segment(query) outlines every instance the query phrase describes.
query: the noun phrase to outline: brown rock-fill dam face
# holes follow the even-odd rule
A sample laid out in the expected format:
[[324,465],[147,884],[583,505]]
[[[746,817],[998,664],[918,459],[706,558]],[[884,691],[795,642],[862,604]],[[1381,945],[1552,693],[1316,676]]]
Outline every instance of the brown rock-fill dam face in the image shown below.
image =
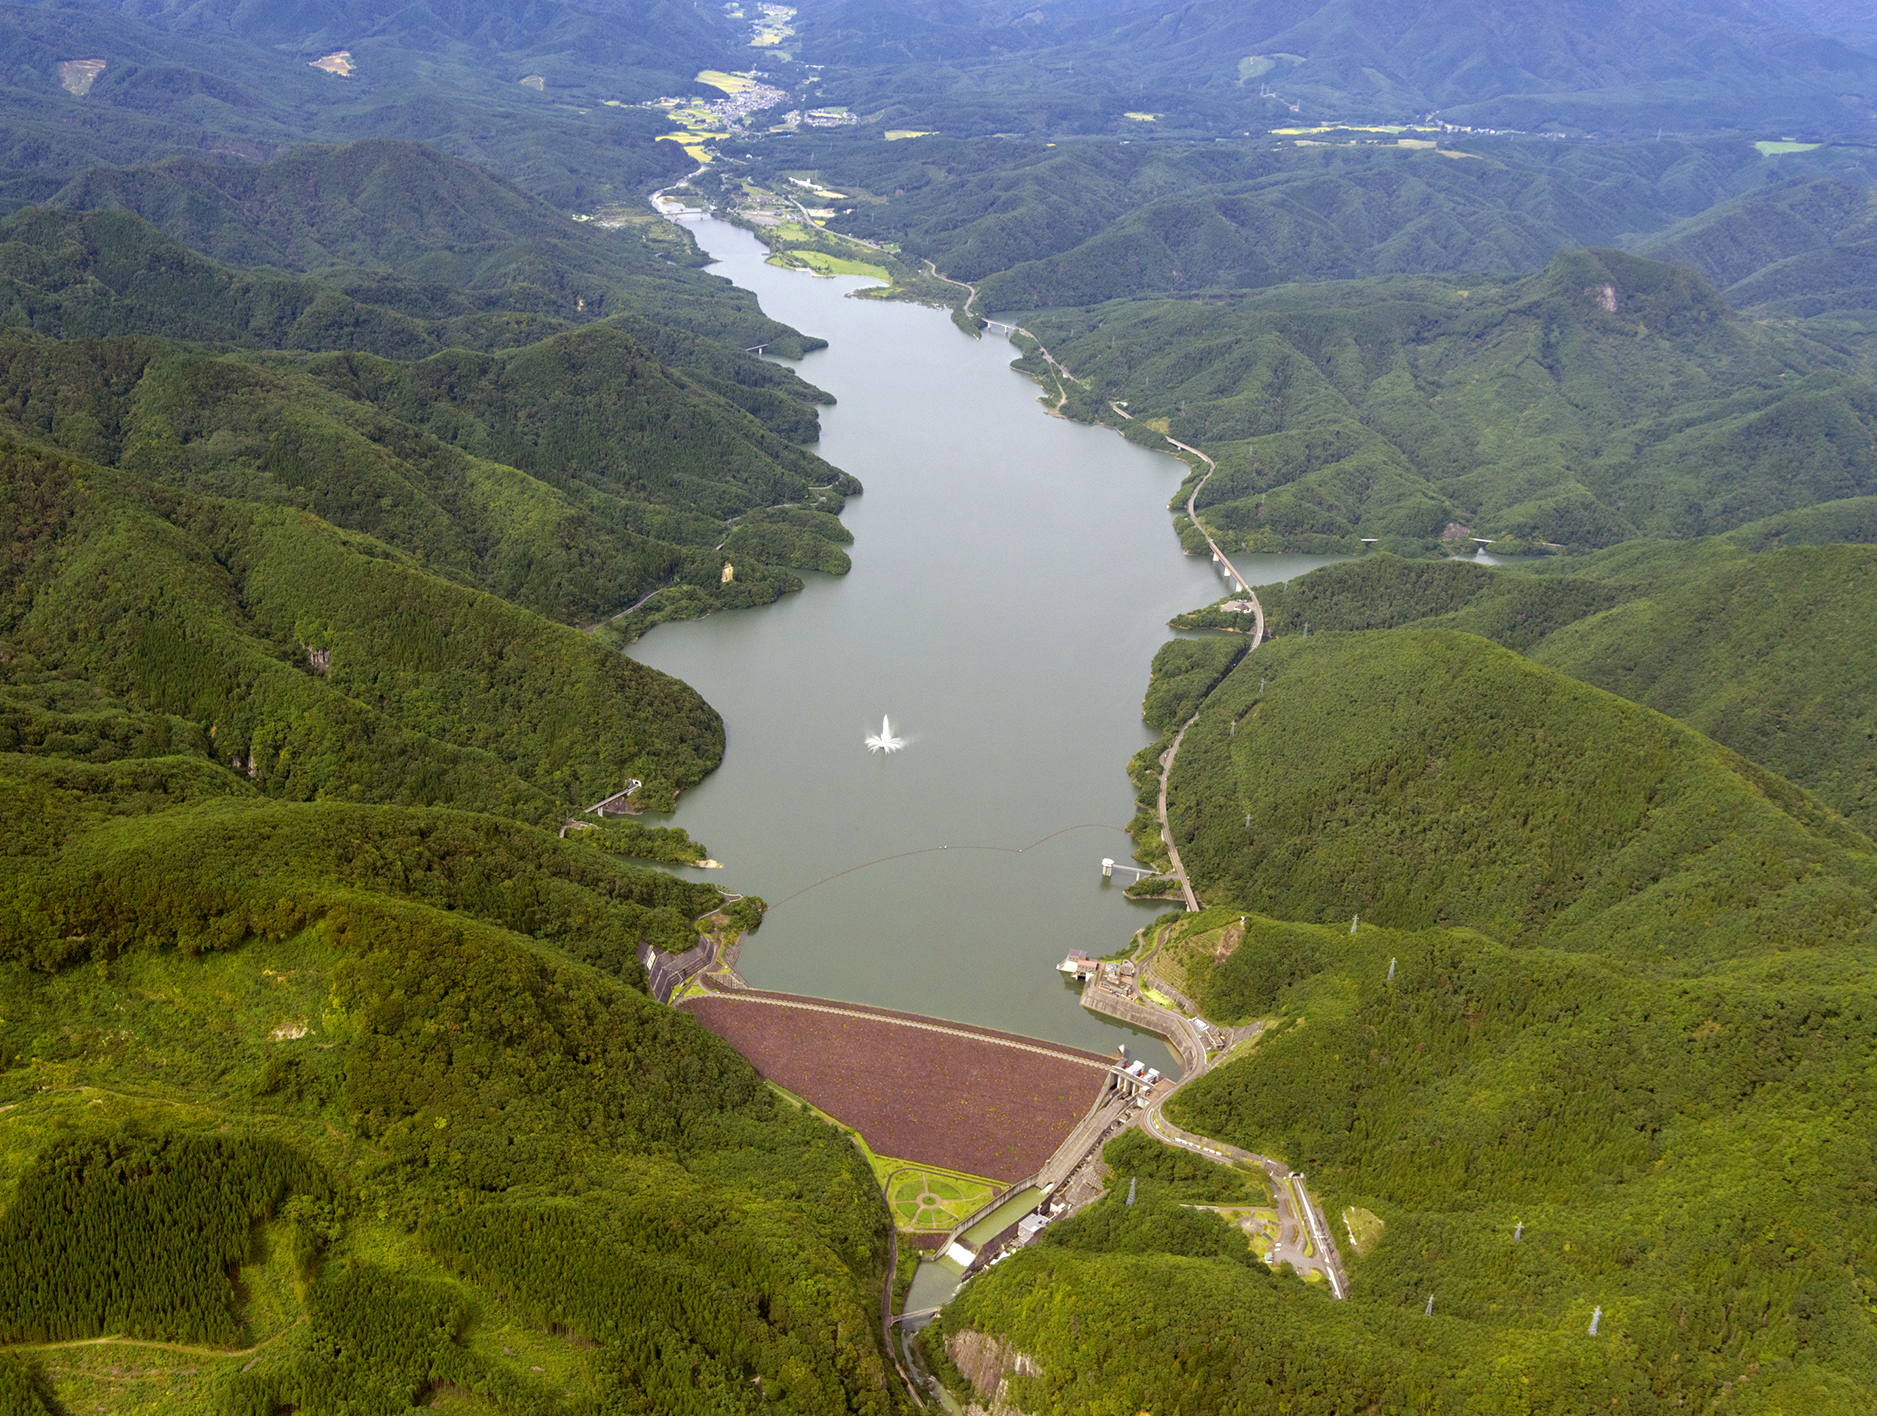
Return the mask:
[[859,1132],[875,1153],[1012,1183],[1035,1174],[1098,1097],[1114,1059],[1057,1044],[979,1029],[955,1022],[789,995],[742,991],[689,998],[681,1004],[746,1057],[760,1074]]

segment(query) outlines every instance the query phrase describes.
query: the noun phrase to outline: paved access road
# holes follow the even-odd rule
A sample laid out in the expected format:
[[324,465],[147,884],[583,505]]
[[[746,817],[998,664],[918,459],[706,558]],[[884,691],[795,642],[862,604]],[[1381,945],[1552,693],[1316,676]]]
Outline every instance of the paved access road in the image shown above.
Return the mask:
[[[1346,1297],[1347,1288],[1338,1250],[1324,1216],[1308,1195],[1304,1179],[1277,1160],[1184,1131],[1165,1118],[1163,1108],[1173,1095],[1222,1061],[1237,1043],[1254,1038],[1262,1031],[1263,1023],[1221,1030],[1227,1038],[1226,1049],[1210,1055],[1200,1046],[1196,1060],[1193,1055],[1192,1024],[1185,1014],[1137,999],[1129,1004],[1128,1021],[1147,1027],[1179,1043],[1185,1070],[1178,1084],[1161,1083],[1140,1115],[1139,1123],[1158,1139],[1220,1163],[1256,1165],[1265,1171],[1271,1182],[1279,1218],[1279,1234],[1273,1257],[1279,1262],[1289,1261],[1299,1273],[1321,1272],[1337,1298]],[[1141,957],[1139,977],[1146,983],[1159,940]],[[1191,1007],[1191,1003],[1156,975],[1153,986],[1167,990]]]
[[[1168,851],[1173,874],[1179,883],[1186,908],[1189,912],[1200,910],[1200,906],[1183,865],[1171,833],[1167,810],[1168,787],[1174,762],[1186,731],[1198,717],[1198,710],[1181,727],[1160,759],[1161,769],[1158,794],[1158,812],[1161,837]],[[1199,450],[1163,434],[1170,444],[1203,460],[1209,469],[1189,495],[1186,512],[1193,524],[1200,529],[1215,559],[1224,566],[1238,588],[1248,597],[1254,611],[1255,625],[1248,653],[1260,646],[1266,630],[1261,604],[1242,576],[1222,552],[1198,518],[1196,512],[1196,496],[1217,469],[1214,460]]]
[[1300,1275],[1314,1270],[1323,1274],[1336,1298],[1346,1297],[1347,1288],[1338,1253],[1324,1216],[1308,1195],[1303,1178],[1276,1160],[1188,1133],[1167,1120],[1161,1112],[1165,1102],[1179,1089],[1175,1086],[1153,1100],[1143,1115],[1141,1125],[1157,1138],[1223,1164],[1238,1163],[1260,1166],[1271,1180],[1279,1218],[1279,1236],[1273,1257],[1280,1262],[1289,1261]]
[[1197,516],[1195,498],[1216,471],[1216,462],[1202,451],[1163,434],[1171,445],[1204,461],[1208,469],[1189,495],[1187,510],[1189,520],[1200,530],[1216,560],[1225,567],[1239,589],[1248,596],[1255,616],[1255,626],[1250,648],[1256,650],[1265,635],[1265,624],[1261,604],[1243,577],[1218,546]]
[[1172,872],[1180,886],[1185,907],[1190,912],[1197,912],[1200,907],[1173,839],[1168,820],[1167,807],[1168,786],[1173,763],[1186,731],[1198,717],[1196,712],[1180,729],[1160,759],[1161,769],[1158,793],[1158,812],[1161,836],[1168,852]]

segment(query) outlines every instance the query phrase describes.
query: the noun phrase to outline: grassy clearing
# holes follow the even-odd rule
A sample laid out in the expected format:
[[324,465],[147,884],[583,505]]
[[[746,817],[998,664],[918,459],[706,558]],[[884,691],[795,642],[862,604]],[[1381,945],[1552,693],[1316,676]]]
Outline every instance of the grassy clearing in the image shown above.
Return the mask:
[[1210,1210],[1244,1233],[1252,1249],[1268,1263],[1279,1236],[1279,1218],[1276,1208],[1257,1206],[1223,1206],[1193,1205],[1188,1208]]
[[833,255],[814,249],[784,250],[774,251],[767,259],[767,263],[788,268],[806,268],[822,276],[845,275],[862,275],[885,281],[890,280],[890,275],[883,267],[865,262]]
[[1385,1226],[1381,1219],[1365,1208],[1352,1206],[1344,1208],[1342,1215],[1346,1231],[1357,1253],[1364,1256],[1369,1252],[1380,1237]]
[[952,1228],[994,1198],[1001,1187],[994,1182],[945,1170],[929,1168],[908,1168],[894,1173],[887,1182],[886,1199],[897,1227],[903,1230],[943,1230]]

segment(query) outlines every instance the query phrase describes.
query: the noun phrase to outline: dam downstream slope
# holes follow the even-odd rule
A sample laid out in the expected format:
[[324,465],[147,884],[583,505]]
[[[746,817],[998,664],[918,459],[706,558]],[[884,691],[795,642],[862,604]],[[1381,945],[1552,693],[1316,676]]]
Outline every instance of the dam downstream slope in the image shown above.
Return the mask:
[[[831,341],[796,367],[840,401],[824,412],[820,454],[867,485],[842,516],[855,534],[852,571],[762,610],[656,627],[631,654],[696,686],[725,716],[728,745],[722,768],[684,798],[676,818],[773,908],[737,964],[752,986],[950,1018],[1108,1053],[1120,1042],[1161,1048],[1085,1012],[1052,967],[1070,947],[1104,954],[1162,907],[1132,904],[1098,875],[1101,857],[1127,858],[1133,801],[1125,763],[1148,740],[1137,697],[1170,616],[1217,597],[1222,583],[1207,561],[1183,556],[1163,510],[1186,472],[1179,460],[1145,451],[1106,431],[1043,416],[1034,383],[1007,367],[1015,351],[999,339],[970,340],[939,310],[847,297],[864,279],[820,278],[764,264],[765,248],[725,222],[687,222],[723,274],[758,293],[767,312]],[[1321,561],[1300,557],[1248,558],[1238,569],[1258,584],[1298,575]],[[885,712],[909,745],[888,757],[862,746]]]

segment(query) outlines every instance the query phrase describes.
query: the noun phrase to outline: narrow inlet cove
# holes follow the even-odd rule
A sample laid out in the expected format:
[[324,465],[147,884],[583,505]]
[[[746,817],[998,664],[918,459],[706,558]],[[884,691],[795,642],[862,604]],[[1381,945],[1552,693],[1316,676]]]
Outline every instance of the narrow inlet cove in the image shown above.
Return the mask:
[[[759,296],[766,312],[830,343],[795,367],[839,400],[823,412],[820,455],[866,484],[842,517],[856,537],[847,577],[806,576],[807,589],[772,606],[655,628],[630,651],[637,659],[692,683],[725,717],[728,745],[722,767],[681,801],[676,817],[727,869],[704,876],[762,896],[771,907],[760,930],[746,939],[738,970],[755,987],[890,1007],[1110,1052],[1119,1043],[1161,1065],[1165,1045],[1086,1012],[1053,967],[1069,949],[1110,953],[1170,904],[1130,903],[1100,872],[1101,858],[1132,859],[1123,829],[1135,810],[1125,764],[1150,738],[1138,708],[1169,617],[1218,597],[1224,586],[1207,561],[1182,555],[1164,509],[1185,474],[1179,460],[1133,446],[1112,432],[1045,416],[1034,383],[1008,367],[1016,350],[1001,338],[970,339],[941,310],[846,297],[864,278],[823,278],[764,264],[765,250],[748,232],[712,219],[686,221],[721,273]],[[1294,577],[1325,557],[1244,557],[1237,563],[1255,585]],[[899,751],[868,751],[888,715]]]

